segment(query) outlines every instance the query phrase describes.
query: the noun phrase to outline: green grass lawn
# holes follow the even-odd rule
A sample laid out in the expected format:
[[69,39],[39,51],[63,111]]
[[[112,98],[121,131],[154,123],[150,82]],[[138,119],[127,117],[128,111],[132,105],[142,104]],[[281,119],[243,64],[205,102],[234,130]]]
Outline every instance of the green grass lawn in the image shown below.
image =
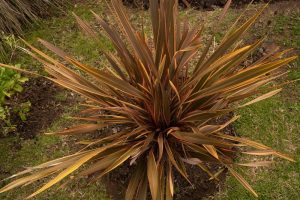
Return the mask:
[[[295,200],[300,199],[300,129],[300,83],[294,83],[285,87],[282,93],[273,98],[240,110],[236,113],[242,116],[235,124],[236,131],[239,135],[259,141],[275,149],[290,154],[297,162],[293,163],[280,160],[277,164],[269,168],[246,169],[242,172],[259,195],[259,199],[278,199]],[[95,43],[80,32],[72,15],[72,10],[81,17],[93,23],[92,16],[89,11],[91,9],[100,14],[105,15],[106,7],[101,3],[94,4],[93,0],[71,8],[62,16],[47,20],[40,21],[39,25],[26,33],[25,40],[39,46],[35,38],[39,37],[48,40],[82,61],[95,66],[102,68],[106,62],[101,53],[100,49],[112,50],[112,45],[103,38],[101,45]],[[5,172],[15,173],[25,167],[31,166],[73,152],[67,143],[68,139],[51,136],[39,135],[36,139],[22,141],[17,137],[10,137],[0,140],[0,164],[2,172],[1,179],[5,177]],[[275,17],[271,28],[274,30],[270,36],[271,41],[287,47],[293,47],[300,50],[300,10]],[[48,199],[55,200],[74,199],[109,199],[101,182],[87,186],[86,181],[82,180],[62,188],[57,187],[49,190],[36,198],[41,200]],[[230,200],[241,199],[254,199],[234,178],[228,177],[223,189],[216,195],[215,199],[226,199]],[[38,184],[0,194],[0,199],[9,200],[15,200],[22,199],[38,188]],[[14,64],[19,63],[28,69],[40,70],[39,64],[28,56],[23,54],[18,54]],[[50,130],[55,130],[61,127],[65,127],[67,123],[66,117],[78,108],[66,108],[66,113],[49,127]],[[183,11],[182,15],[190,18],[193,24],[199,19],[204,15],[198,11]],[[290,67],[289,79],[300,78],[299,60]],[[236,10],[230,10],[228,14],[229,20],[225,20],[226,25],[237,15]],[[138,11],[131,19],[139,22],[142,11]],[[209,19],[214,17],[220,10],[204,14]],[[57,94],[57,101],[63,101],[65,94]],[[15,149],[15,143],[21,142],[20,149]],[[222,34],[223,28],[218,36]]]
[[[276,159],[277,163],[273,166],[269,168],[247,169],[242,171],[245,177],[257,192],[260,200],[296,200],[300,199],[300,82],[296,82],[285,86],[283,91],[275,97],[240,110],[236,113],[242,116],[235,124],[236,131],[239,135],[259,141],[275,149],[288,154],[292,156],[297,162],[293,163]],[[281,14],[274,18],[272,29],[270,32],[270,40],[279,45],[287,47],[293,47],[298,53],[300,49],[300,9],[297,9],[285,15]],[[216,199],[229,200],[245,200],[256,199],[247,192],[243,188],[234,178],[228,177],[226,181],[224,190],[216,195]],[[294,63],[288,67],[290,71],[288,77],[289,80],[294,80],[300,78],[300,58]]]
[[[92,18],[92,14],[88,11],[91,9],[100,14],[104,11],[103,3],[98,4],[93,1],[88,1],[75,7],[71,7],[61,16],[55,17],[51,19],[39,21],[34,27],[26,32],[24,39],[36,46],[41,47],[37,41],[37,38],[42,38],[53,43],[78,59],[92,65],[102,68],[104,59],[100,52],[101,49],[112,50],[112,45],[105,40],[103,40],[102,46],[97,45],[80,31],[72,14],[72,11],[89,22]],[[1,171],[0,176],[0,180],[27,167],[33,166],[49,160],[75,152],[68,146],[68,139],[55,136],[40,135],[34,139],[22,140],[17,136],[12,136],[0,139],[0,166]],[[110,199],[106,193],[103,184],[99,183],[89,185],[85,180],[81,180],[74,183],[69,184],[64,188],[54,187],[47,192],[38,196],[34,199],[43,200],[47,199],[51,200],[88,199],[92,200],[97,199]],[[29,195],[41,186],[41,184],[35,184],[23,188],[10,191],[0,195],[0,199],[7,200],[20,200]],[[13,64],[19,64],[23,67],[31,70],[40,71],[42,65],[23,52],[18,52]],[[46,132],[60,129],[70,125],[70,121],[66,118],[77,110],[77,104],[72,107],[65,109],[65,113],[44,131]],[[56,102],[64,101],[66,97],[66,93],[59,93],[55,96]],[[4,186],[4,182],[0,182],[0,186]],[[20,46],[23,43],[19,42]]]

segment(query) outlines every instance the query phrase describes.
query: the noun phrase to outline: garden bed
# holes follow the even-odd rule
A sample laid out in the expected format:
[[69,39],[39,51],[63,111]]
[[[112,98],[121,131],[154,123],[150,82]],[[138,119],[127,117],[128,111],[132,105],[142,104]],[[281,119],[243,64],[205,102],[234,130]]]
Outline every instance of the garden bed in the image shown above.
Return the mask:
[[[26,139],[33,138],[43,130],[44,130],[58,117],[64,112],[64,108],[71,105],[75,101],[68,98],[64,99],[64,101],[57,101],[56,95],[64,90],[48,80],[44,78],[32,78],[23,85],[25,91],[16,94],[5,103],[9,106],[11,116],[10,118],[12,125],[16,126],[16,130],[10,134],[18,134],[21,138]],[[29,111],[25,113],[26,117],[26,120],[22,120],[17,112],[14,112],[14,108],[15,109],[24,102],[30,102]]]
[[[205,172],[198,167],[197,166],[185,165],[190,181],[192,185],[185,180],[177,171],[174,172],[175,180],[174,179],[175,189],[176,192],[174,196],[174,200],[197,200],[214,196],[217,192],[221,190],[224,186],[227,174],[227,170],[222,171],[219,175],[217,180],[209,180],[210,176]],[[128,162],[106,175],[103,179],[107,193],[111,196],[113,200],[123,199],[133,170],[135,166],[130,166]],[[216,119],[212,124],[222,124],[224,123],[233,117],[233,113],[229,114],[229,115],[222,117]],[[221,165],[211,163],[206,165],[210,169],[213,174],[217,173],[221,169]],[[235,129],[231,124],[223,130],[225,134],[232,135],[236,135]],[[150,193],[148,190],[148,199],[152,199]],[[236,155],[231,155],[234,157]]]
[[[197,9],[208,9],[210,10],[214,8],[212,7],[222,7],[226,4],[227,0],[179,0],[180,7],[181,6],[185,8],[188,6],[190,6]],[[123,3],[128,6],[133,7],[143,7],[144,9],[148,9],[149,5],[149,0],[123,0]],[[233,6],[240,6],[247,5],[253,0],[233,0],[232,2]],[[265,3],[269,2],[269,0],[254,0],[253,3],[260,3],[264,2]],[[271,3],[283,1],[288,1],[286,0],[272,0]]]

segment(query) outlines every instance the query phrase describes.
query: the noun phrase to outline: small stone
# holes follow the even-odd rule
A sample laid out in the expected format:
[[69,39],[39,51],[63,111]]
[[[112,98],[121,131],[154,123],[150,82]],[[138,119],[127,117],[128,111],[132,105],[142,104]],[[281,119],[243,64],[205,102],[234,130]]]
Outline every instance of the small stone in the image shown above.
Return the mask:
[[264,49],[263,48],[260,48],[258,49],[259,53],[262,53],[260,54],[264,53]]
[[115,133],[119,132],[118,131],[118,130],[115,126],[113,129],[112,127],[112,132]]

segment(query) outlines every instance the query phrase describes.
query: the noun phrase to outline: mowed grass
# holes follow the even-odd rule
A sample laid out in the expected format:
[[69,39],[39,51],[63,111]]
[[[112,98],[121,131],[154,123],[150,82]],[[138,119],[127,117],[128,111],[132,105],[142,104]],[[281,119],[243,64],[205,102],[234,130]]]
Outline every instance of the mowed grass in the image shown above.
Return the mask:
[[[76,141],[69,142],[76,139],[73,138],[45,135],[38,133],[34,139],[28,139],[24,140],[16,136],[8,136],[10,137],[0,139],[0,180],[1,180],[11,175],[21,171],[28,167],[34,166],[50,160],[74,153],[80,146],[73,145]],[[68,184],[61,188],[59,184],[38,196],[34,199],[41,200],[72,200],[83,199],[92,200],[97,199],[106,200],[110,199],[105,190],[105,186],[99,181],[92,184],[89,184],[87,180],[83,179],[70,181],[70,179],[62,181],[62,183],[68,182]],[[45,184],[47,180],[44,180],[25,187],[13,190],[0,194],[0,200],[19,200],[23,199]],[[78,105],[74,105],[66,108],[64,114],[53,122],[44,132],[51,132],[59,130],[72,125],[73,121],[68,118],[78,111]],[[58,103],[66,100],[61,92],[56,97]],[[0,187],[4,186],[9,181],[0,182]]]
[[[105,59],[102,52],[103,50],[108,51],[112,51],[113,47],[109,40],[103,37],[99,36],[101,42],[97,43],[85,35],[78,25],[73,14],[74,13],[86,21],[89,22],[95,26],[94,18],[90,10],[92,10],[100,15],[104,14],[106,7],[105,2],[94,0],[88,0],[83,3],[75,4],[75,6],[71,7],[59,16],[46,20],[41,20],[37,23],[28,31],[24,35],[24,39],[31,44],[43,50],[47,50],[36,40],[39,38],[43,39],[52,43],[70,55],[81,61],[102,69],[105,64]],[[20,63],[24,67],[28,69],[38,70],[41,64],[37,61],[34,61],[28,54],[19,52],[19,53],[13,63]],[[25,46],[20,40],[19,45]],[[48,51],[47,52],[51,55],[55,56]]]
[[[249,107],[239,110],[237,114],[242,117],[234,124],[237,132],[241,136],[249,138],[263,143],[275,149],[290,155],[297,161],[294,163],[278,159],[274,159],[277,163],[273,166],[264,168],[244,169],[243,172],[244,176],[253,187],[259,196],[258,200],[296,200],[300,199],[300,82],[296,82],[285,86],[282,92],[278,95],[270,99],[258,103]],[[287,15],[281,14],[274,18],[272,29],[270,32],[270,40],[278,45],[286,47],[291,47],[295,49],[295,53],[299,53],[300,47],[300,9],[296,9]],[[228,177],[222,190],[216,195],[215,199],[222,200],[245,200],[258,199],[249,194],[233,177]],[[296,62],[287,67],[289,71],[288,80],[300,79],[300,58]],[[245,158],[239,158],[241,161]]]
[[[295,200],[300,199],[300,179],[299,175],[300,139],[300,94],[299,83],[294,83],[285,87],[282,93],[271,99],[243,109],[238,112],[241,117],[235,125],[236,130],[239,135],[259,141],[267,145],[290,155],[295,159],[296,163],[289,162],[275,159],[280,162],[270,168],[246,169],[242,171],[244,175],[259,195],[259,199],[288,199]],[[89,39],[79,30],[72,15],[72,11],[84,19],[93,23],[93,18],[89,11],[91,9],[103,16],[108,17],[106,13],[107,7],[98,1],[88,1],[70,9],[63,16],[47,20],[40,21],[39,26],[35,27],[25,35],[25,39],[36,46],[40,46],[36,40],[38,37],[50,41],[78,59],[91,65],[101,68],[107,63],[100,51],[104,48],[109,51],[113,50],[111,43],[104,38],[100,46]],[[36,139],[23,141],[16,137],[11,137],[4,139],[0,139],[0,159],[1,179],[26,167],[35,165],[73,152],[69,146],[67,138],[39,135]],[[82,179],[63,188],[57,186],[35,198],[41,200],[48,199],[54,200],[75,199],[109,199],[101,182],[89,185]],[[272,27],[274,31],[270,38],[277,44],[300,49],[300,29],[299,12],[293,12],[286,15],[277,16]],[[228,177],[224,187],[214,198],[222,200],[254,199],[234,178]],[[0,194],[0,199],[11,200],[22,199],[38,188],[41,184],[30,186]],[[198,11],[183,11],[181,16],[188,16],[192,23],[197,23],[199,19],[207,18],[211,19],[216,17],[220,10],[204,14]],[[15,61],[28,69],[40,71],[40,64],[27,55],[20,53]],[[77,111],[77,108],[66,108],[66,113],[52,124],[47,131],[66,127],[69,123],[67,117],[71,113]],[[299,60],[290,67],[289,79],[300,78]],[[148,16],[143,11],[133,11],[130,18],[135,21],[138,26],[141,21],[141,15]],[[230,10],[225,25],[229,26],[240,11]],[[222,28],[215,39],[218,43],[226,28]],[[57,101],[63,101],[66,94],[57,94]],[[21,146],[17,150],[15,145],[21,142]],[[145,31],[151,31],[146,25]],[[247,158],[239,158],[243,160]]]
[[[13,137],[0,140],[0,149],[1,153],[0,156],[1,174],[0,178],[3,179],[12,173],[16,173],[23,169],[30,166],[37,165],[48,160],[63,156],[70,151],[67,144],[62,139],[55,136],[43,136],[41,135],[32,140],[21,141]],[[60,188],[57,186],[38,196],[34,199],[41,200],[68,200],[87,199],[91,200],[98,199],[104,200],[109,199],[105,192],[103,185],[99,182],[90,185],[89,186],[85,180],[80,180],[69,184],[64,188]],[[40,187],[42,182],[4,193],[0,194],[0,199],[7,200],[19,200],[23,199]],[[19,142],[21,147],[16,147]],[[3,185],[2,181],[1,185]]]
[[[100,52],[104,49],[111,51],[113,46],[103,38],[101,44],[96,44],[80,31],[72,14],[72,12],[90,22],[93,18],[89,10],[93,9],[96,13],[103,14],[105,7],[103,2],[89,0],[82,4],[72,7],[67,10],[60,16],[45,20],[40,21],[24,34],[24,39],[37,47],[41,47],[36,38],[42,38],[56,45],[71,55],[84,62],[102,69],[106,61]],[[63,138],[55,136],[49,136],[38,133],[37,138],[24,140],[15,135],[0,139],[0,180],[1,180],[28,167],[37,165],[47,161],[73,153],[75,152],[74,146],[70,147],[68,138]],[[110,199],[106,193],[104,185],[99,182],[91,184],[84,180],[77,180],[68,184],[63,188],[57,186],[38,196],[34,199],[41,200],[76,200],[81,199],[90,200],[99,199],[103,200]],[[42,182],[0,194],[0,200],[21,200],[28,196],[43,185],[47,180]],[[65,108],[65,113],[59,118],[54,121],[44,132],[56,131],[71,125],[72,123],[68,117],[78,111],[78,104],[70,107]],[[41,72],[41,64],[19,50],[12,64],[21,64],[22,67],[27,69]],[[58,102],[66,100],[68,94],[60,92],[54,97]],[[0,182],[0,188],[9,182],[8,181]],[[24,46],[20,40],[19,45]]]

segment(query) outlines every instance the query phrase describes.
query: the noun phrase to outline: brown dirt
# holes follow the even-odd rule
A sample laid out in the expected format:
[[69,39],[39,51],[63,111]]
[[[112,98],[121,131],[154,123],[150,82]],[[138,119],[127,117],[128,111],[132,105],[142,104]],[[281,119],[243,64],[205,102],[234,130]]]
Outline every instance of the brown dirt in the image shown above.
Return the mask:
[[[199,168],[195,166],[187,165],[187,171],[190,180],[193,185],[191,185],[179,174],[175,174],[175,186],[177,190],[174,196],[174,200],[197,200],[205,198],[213,197],[223,186],[227,175],[227,170],[224,170],[218,177],[219,181],[213,180],[209,180],[209,175],[205,172]],[[223,124],[227,121],[233,117],[233,112],[225,116],[217,118],[212,124]],[[221,165],[213,163],[206,163],[207,167],[212,171],[210,172],[217,173],[221,169]],[[236,135],[236,133],[233,126],[230,125],[223,130],[225,134],[232,135]]]
[[[225,3],[226,5],[227,0],[179,0],[179,5],[184,8],[188,7],[187,6],[187,4],[184,2],[188,2],[188,5],[192,7],[196,9],[213,10],[214,10],[215,7],[224,7]],[[136,7],[146,9],[150,8],[149,7],[149,0],[122,0],[124,4],[125,5],[129,7],[136,8]],[[247,5],[253,0],[233,0],[232,2],[232,6],[236,7],[240,7],[246,5]],[[254,0],[253,3],[259,3],[264,2],[266,3],[270,1],[268,0]],[[289,1],[287,0],[274,0],[270,2],[272,3],[284,1]]]
[[[213,180],[209,180],[209,175],[197,167],[196,166],[186,165],[187,172],[189,176],[189,179],[193,185],[191,185],[178,173],[174,169],[174,187],[176,192],[174,196],[174,200],[197,200],[205,198],[210,198],[222,188],[224,184],[227,175],[227,171],[225,169],[219,176],[219,181]],[[106,191],[114,200],[118,200],[123,199],[126,191],[127,186],[131,176],[133,167],[126,163],[115,170],[109,173],[103,180],[106,187]],[[233,117],[233,113],[226,116],[218,118],[212,123],[217,124],[221,124],[227,121]],[[206,166],[214,173],[219,172],[221,165],[211,163]],[[224,129],[224,133],[231,135],[235,135],[235,131],[233,126],[229,126]],[[151,199],[149,190],[149,195],[148,193],[149,198],[147,199]]]
[[[65,101],[59,102],[55,99],[55,95],[59,92],[63,92],[63,89],[62,89],[51,82],[43,78],[32,78],[23,85],[24,91],[15,95],[10,99],[8,103],[10,106],[12,117],[11,115],[11,120],[12,124],[16,126],[15,134],[19,134],[20,137],[24,139],[30,139],[35,137],[39,133],[46,128],[58,117],[63,113],[64,107],[69,105],[75,100],[67,99]],[[21,120],[17,113],[13,112],[13,108],[21,103],[30,101],[31,105],[30,110],[27,114],[27,118],[25,122]]]
[[[189,184],[180,174],[174,171],[174,185],[175,191],[174,200],[187,200],[185,199],[193,200],[197,200],[211,197],[223,187],[227,174],[226,170],[221,173],[218,181],[214,180],[209,180],[210,177],[203,171],[199,168],[195,166],[186,165],[187,172],[189,176],[189,179],[193,185]],[[124,164],[106,176],[103,181],[106,187],[106,191],[113,200],[117,200],[124,199],[125,193],[134,167],[130,167],[129,164]],[[221,165],[211,164],[206,166],[208,166],[212,172],[216,173],[220,169]],[[149,190],[148,191],[148,199],[150,200],[151,198]]]
[[[194,184],[192,185],[191,185],[186,181],[183,179],[181,175],[177,174],[175,175],[176,181],[175,183],[177,190],[174,196],[174,200],[199,200],[204,198],[208,198],[212,196],[217,192],[218,192],[223,185],[225,181],[227,173],[227,171],[223,171],[218,177],[220,181],[213,180],[209,180],[210,177],[203,171],[198,167],[194,166],[188,166],[187,168],[187,172],[189,175],[189,180]],[[219,165],[209,165],[210,170],[215,173],[219,170],[221,169]]]

